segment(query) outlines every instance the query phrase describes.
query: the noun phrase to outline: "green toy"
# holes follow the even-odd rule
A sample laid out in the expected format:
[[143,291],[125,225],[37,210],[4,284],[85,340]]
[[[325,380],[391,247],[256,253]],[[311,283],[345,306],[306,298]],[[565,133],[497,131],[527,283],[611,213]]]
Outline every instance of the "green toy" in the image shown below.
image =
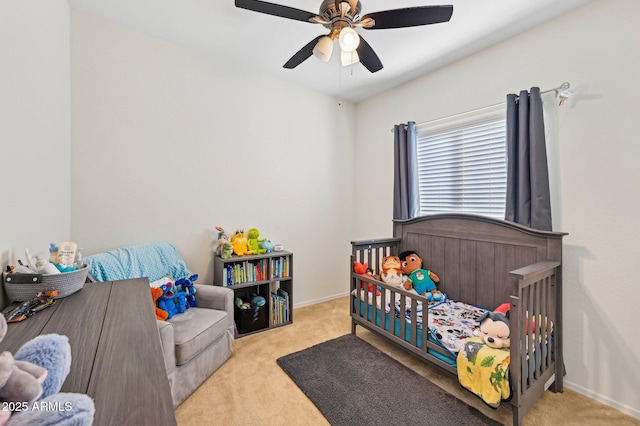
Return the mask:
[[250,228],[247,235],[248,239],[248,244],[250,248],[254,254],[262,254],[266,252],[266,249],[261,247],[259,244],[267,239],[259,239],[259,231],[255,228]]

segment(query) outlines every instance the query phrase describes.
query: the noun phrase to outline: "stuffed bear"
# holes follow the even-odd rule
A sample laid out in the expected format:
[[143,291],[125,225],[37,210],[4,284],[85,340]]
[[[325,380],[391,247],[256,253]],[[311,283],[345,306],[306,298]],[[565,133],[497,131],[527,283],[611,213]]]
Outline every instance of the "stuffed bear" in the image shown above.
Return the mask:
[[510,348],[510,322],[506,315],[500,312],[488,312],[477,319],[480,324],[480,326],[477,331],[478,336],[482,337],[485,344],[489,347],[497,349],[506,348]]
[[381,267],[381,271],[380,276],[382,281],[388,284],[399,287],[403,285],[403,278],[401,270],[401,265],[400,258],[394,255],[391,255],[383,257]]
[[196,292],[196,288],[194,287],[194,283],[198,278],[198,274],[194,274],[187,278],[181,278],[176,281],[175,284],[178,292],[184,292],[186,296],[186,308],[192,307],[196,307],[196,300],[195,296]]
[[[4,352],[0,358],[0,368],[3,372],[0,388],[0,400],[4,403],[0,412],[0,425],[14,426],[27,425],[51,425],[58,424],[81,425],[92,425],[95,411],[93,400],[88,395],[72,393],[58,393],[70,370],[71,360],[71,350],[67,336],[55,334],[39,335],[24,344],[13,356],[8,352]],[[7,333],[7,324],[3,315],[0,315],[0,341]],[[39,407],[57,406],[64,407],[64,410],[46,410]],[[16,408],[12,411],[3,409],[11,406]],[[12,373],[5,379],[6,372],[11,370]]]
[[399,256],[402,262],[402,272],[408,276],[405,283],[405,289],[409,290],[413,288],[419,294],[425,297],[429,300],[440,301],[443,297],[442,293],[437,290],[435,283],[439,283],[440,279],[436,274],[429,270],[422,269],[422,260],[414,251],[404,251]]

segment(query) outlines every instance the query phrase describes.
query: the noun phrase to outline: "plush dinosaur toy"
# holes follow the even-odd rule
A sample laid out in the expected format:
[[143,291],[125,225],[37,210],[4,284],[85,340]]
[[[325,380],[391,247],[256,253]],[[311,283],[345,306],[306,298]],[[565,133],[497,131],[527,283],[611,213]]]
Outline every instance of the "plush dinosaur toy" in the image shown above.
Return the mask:
[[261,247],[260,243],[266,240],[264,239],[259,239],[259,231],[255,228],[250,228],[247,235],[248,239],[248,244],[251,250],[256,254],[262,254],[266,252],[266,249]]

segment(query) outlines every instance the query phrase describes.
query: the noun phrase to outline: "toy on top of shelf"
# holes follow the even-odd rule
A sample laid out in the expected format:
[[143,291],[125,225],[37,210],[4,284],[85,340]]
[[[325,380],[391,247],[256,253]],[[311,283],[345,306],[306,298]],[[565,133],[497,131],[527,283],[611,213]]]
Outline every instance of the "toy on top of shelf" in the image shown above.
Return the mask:
[[272,242],[268,239],[263,239],[259,244],[260,248],[264,249],[266,253],[270,253],[274,251],[274,246]]
[[218,232],[218,245],[215,250],[215,254],[225,259],[231,258],[233,249],[228,236],[225,232],[223,228],[219,226],[214,227]]
[[266,252],[266,249],[261,247],[259,244],[267,239],[259,239],[259,233],[258,229],[254,228],[250,228],[247,234],[248,240],[248,244],[250,248],[254,254],[262,254]]
[[255,253],[249,247],[247,238],[243,230],[236,230],[236,233],[233,234],[231,238],[231,244],[233,247],[233,251],[236,255],[241,256]]

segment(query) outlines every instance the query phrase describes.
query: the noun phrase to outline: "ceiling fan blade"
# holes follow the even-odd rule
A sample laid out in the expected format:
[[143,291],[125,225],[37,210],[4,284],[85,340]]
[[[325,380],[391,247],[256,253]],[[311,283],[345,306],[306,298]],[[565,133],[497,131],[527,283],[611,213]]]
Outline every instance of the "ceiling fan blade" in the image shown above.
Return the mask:
[[306,45],[290,58],[287,62],[283,67],[287,69],[293,69],[299,65],[311,56],[312,56],[314,47],[318,42],[324,35],[320,35],[314,39]]
[[317,16],[317,14],[298,9],[272,3],[256,0],[235,0],[235,6],[239,8],[285,18],[308,22],[313,17]]
[[372,27],[364,27],[367,29],[385,29],[400,28],[433,24],[450,21],[453,11],[453,5],[444,5],[442,6],[429,6],[413,7],[376,12],[363,16],[361,20],[369,18],[374,19],[375,23]]
[[374,73],[382,69],[383,66],[379,58],[368,43],[364,39],[361,35],[360,38],[360,42],[358,47],[356,50],[358,54],[361,64],[366,68],[372,73]]

